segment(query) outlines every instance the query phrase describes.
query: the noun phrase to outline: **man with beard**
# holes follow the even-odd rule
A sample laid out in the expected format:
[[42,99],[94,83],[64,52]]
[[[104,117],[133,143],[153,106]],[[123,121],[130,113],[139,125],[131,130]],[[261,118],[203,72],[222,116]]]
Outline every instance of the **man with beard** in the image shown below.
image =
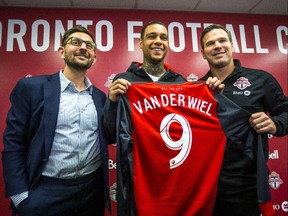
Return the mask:
[[57,51],[65,63],[64,68],[55,74],[38,76],[20,79],[10,95],[11,107],[7,116],[7,126],[4,132],[4,147],[2,160],[6,191],[6,195],[12,199],[12,208],[14,213],[18,212],[20,216],[46,215],[79,216],[83,215],[98,216],[103,216],[105,207],[110,208],[108,188],[108,154],[107,141],[103,135],[103,109],[106,98],[105,93],[96,88],[86,76],[86,72],[94,63],[96,59],[96,46],[92,33],[82,26],[75,26],[64,33],[61,46]]
[[[225,84],[224,95],[244,109],[251,113],[249,121],[251,126],[262,138],[263,151],[266,161],[268,160],[268,133],[278,136],[284,136],[288,134],[287,115],[287,98],[284,94],[279,84],[273,76],[265,71],[242,67],[239,60],[233,58],[233,54],[234,48],[230,32],[222,26],[214,23],[203,30],[200,41],[202,49],[201,52],[203,57],[209,64],[210,70],[202,79],[206,80],[209,77],[217,77]],[[226,147],[223,164],[218,183],[218,192],[213,214],[215,216],[259,216],[261,211],[264,216],[269,209],[267,204],[272,203],[262,199],[263,189],[260,182],[263,180],[264,184],[268,185],[268,176],[267,179],[257,177],[257,172],[268,172],[265,166],[263,171],[257,168],[257,150],[258,144],[254,142],[254,146],[247,146],[245,140],[242,145],[237,145],[228,139]],[[267,191],[269,199],[269,186]],[[258,186],[258,195],[257,192],[257,184]]]

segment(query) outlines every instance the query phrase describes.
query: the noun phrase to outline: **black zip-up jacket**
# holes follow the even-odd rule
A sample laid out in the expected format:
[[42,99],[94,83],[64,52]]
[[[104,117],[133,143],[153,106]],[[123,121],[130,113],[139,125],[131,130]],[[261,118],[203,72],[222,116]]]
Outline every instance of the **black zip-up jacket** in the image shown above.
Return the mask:
[[[118,102],[114,102],[110,100],[107,98],[104,108],[104,125],[106,132],[107,137],[111,140],[112,139],[115,143],[116,141],[116,121]],[[113,82],[118,79],[121,78],[128,80],[130,82],[153,82],[153,81],[147,73],[140,66],[143,64],[136,62],[132,62],[130,66],[127,70],[126,72],[120,73],[115,76],[113,80]],[[170,66],[165,64],[164,66],[166,70],[165,74],[162,75],[158,81],[159,82],[176,82],[180,83],[182,82],[186,82],[186,79],[179,74],[173,71],[173,70]]]
[[[246,110],[251,113],[262,112],[268,113],[276,125],[277,131],[273,136],[282,136],[287,135],[288,131],[288,111],[287,98],[284,94],[279,84],[273,76],[267,72],[260,70],[242,67],[239,60],[234,59],[235,70],[222,82],[226,85],[223,94],[235,103]],[[219,179],[219,187],[230,188],[229,190],[234,193],[236,189],[240,191],[246,187],[250,187],[252,184],[255,189],[257,180],[256,178],[257,164],[255,159],[251,160],[245,156],[245,149],[240,149],[231,142],[227,142],[226,145],[225,155]],[[267,162],[268,159],[269,152],[268,145],[268,138],[267,134],[263,134],[262,137],[264,154]],[[212,75],[211,70],[200,80],[205,80]],[[255,150],[257,145],[256,143],[255,143]]]

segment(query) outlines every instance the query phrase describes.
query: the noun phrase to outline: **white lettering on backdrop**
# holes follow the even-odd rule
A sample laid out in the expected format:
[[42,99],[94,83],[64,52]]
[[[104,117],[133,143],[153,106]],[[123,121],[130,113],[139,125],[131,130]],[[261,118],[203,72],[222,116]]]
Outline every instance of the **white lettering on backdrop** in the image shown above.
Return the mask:
[[[107,52],[113,49],[115,36],[115,26],[108,20],[99,20],[97,23],[92,20],[68,20],[65,24],[60,20],[55,20],[55,29],[51,28],[52,24],[43,19],[35,20],[31,26],[27,26],[26,22],[20,19],[9,19],[7,23],[7,36],[5,39],[3,32],[3,23],[0,22],[0,48],[5,46],[7,52],[19,51],[22,52],[26,52],[28,47],[37,52],[43,52],[47,50],[54,44],[54,50],[56,52],[61,43],[61,38],[66,30],[65,26],[70,29],[73,25],[82,25],[91,30],[94,33],[98,51]],[[202,29],[211,24],[212,23],[185,23],[185,25],[179,22],[172,22],[168,25],[169,39],[169,45],[172,52],[181,52],[188,49],[194,52],[199,52],[200,49],[199,44],[200,33]],[[253,25],[253,29],[247,29],[253,32],[254,38],[247,36],[245,25],[234,26],[231,24],[226,24],[226,28],[230,31],[234,45],[235,53],[259,53],[268,54],[270,50],[261,43],[261,30],[258,25]],[[143,27],[143,21],[127,21],[127,50],[132,52],[136,50],[139,44],[134,42],[140,38],[140,32],[135,31],[135,27]],[[279,26],[275,29],[275,33],[277,40],[276,42],[280,53],[284,54],[288,53],[288,46],[285,41],[286,41],[288,33],[288,28],[285,26]],[[28,33],[27,29],[31,29],[31,37]],[[191,42],[192,47],[187,47],[188,42]],[[247,44],[247,38],[249,40],[250,48]],[[235,29],[237,28],[239,33],[237,35]],[[50,37],[54,32],[54,38]],[[28,36],[30,36],[30,40],[26,40]],[[189,34],[185,31],[192,32]]]

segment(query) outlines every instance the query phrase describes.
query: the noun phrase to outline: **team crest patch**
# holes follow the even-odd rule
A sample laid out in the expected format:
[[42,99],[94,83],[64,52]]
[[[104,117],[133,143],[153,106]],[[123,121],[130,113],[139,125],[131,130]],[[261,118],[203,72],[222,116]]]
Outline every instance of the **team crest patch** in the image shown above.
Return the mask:
[[269,175],[269,185],[274,189],[278,189],[283,182],[280,178],[280,175],[278,174],[274,171]]
[[232,85],[235,86],[239,89],[243,90],[250,86],[251,86],[251,84],[248,79],[244,77],[241,77]]
[[187,75],[187,81],[197,81],[198,80],[198,76],[194,75],[196,74],[191,73],[191,75],[190,73],[188,77]]

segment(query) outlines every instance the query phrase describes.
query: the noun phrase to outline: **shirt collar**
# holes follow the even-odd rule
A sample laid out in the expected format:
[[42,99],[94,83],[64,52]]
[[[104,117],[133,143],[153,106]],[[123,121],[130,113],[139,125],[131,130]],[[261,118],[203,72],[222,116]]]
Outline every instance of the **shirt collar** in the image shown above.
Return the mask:
[[[62,71],[61,69],[59,74],[60,80],[61,92],[63,92],[70,86],[74,88],[75,90],[75,87],[73,83],[63,74],[63,69]],[[92,83],[88,77],[85,77],[84,81],[85,83],[86,88],[82,91],[89,91],[90,94],[92,94],[92,89],[93,91],[92,84]]]

